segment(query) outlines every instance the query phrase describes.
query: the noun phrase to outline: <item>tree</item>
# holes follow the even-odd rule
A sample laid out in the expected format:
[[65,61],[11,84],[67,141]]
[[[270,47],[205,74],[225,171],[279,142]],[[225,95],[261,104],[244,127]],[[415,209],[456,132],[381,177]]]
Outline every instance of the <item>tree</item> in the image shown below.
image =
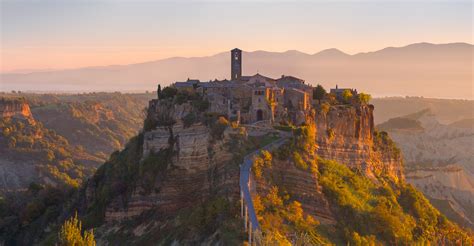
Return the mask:
[[173,87],[168,87],[170,86],[166,87],[161,91],[160,99],[173,98],[177,93],[177,89]]
[[95,246],[96,244],[94,237],[93,231],[91,230],[82,232],[82,225],[81,221],[77,218],[77,211],[74,217],[72,217],[64,222],[64,223],[61,227],[58,235],[59,239],[59,245],[68,246]]
[[344,90],[342,94],[342,96],[343,100],[347,103],[349,103],[353,96],[352,92],[349,90]]
[[161,86],[162,85],[158,84],[157,95],[158,99],[161,99],[162,93]]
[[318,101],[320,105],[321,103],[321,98],[322,100],[327,93],[325,89],[319,84],[314,88],[313,89],[313,99],[319,100]]
[[363,93],[359,93],[357,96],[358,101],[362,104],[368,104],[371,99],[371,95],[369,94]]

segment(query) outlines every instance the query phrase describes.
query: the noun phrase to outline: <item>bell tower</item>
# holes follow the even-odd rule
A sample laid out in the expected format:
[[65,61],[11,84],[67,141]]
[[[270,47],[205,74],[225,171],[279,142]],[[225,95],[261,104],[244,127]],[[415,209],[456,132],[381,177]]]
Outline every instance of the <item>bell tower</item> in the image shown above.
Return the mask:
[[231,51],[231,80],[237,80],[241,78],[242,74],[242,52],[240,49],[236,48],[232,50]]

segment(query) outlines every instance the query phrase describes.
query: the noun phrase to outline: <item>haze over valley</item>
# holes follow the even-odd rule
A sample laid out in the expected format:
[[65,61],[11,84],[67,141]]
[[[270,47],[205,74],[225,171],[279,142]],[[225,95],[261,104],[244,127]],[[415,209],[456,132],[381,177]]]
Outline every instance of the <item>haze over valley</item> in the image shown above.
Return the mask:
[[[474,99],[472,80],[473,76],[472,61],[474,46],[466,43],[436,44],[419,43],[400,47],[390,47],[376,51],[350,55],[336,49],[329,49],[313,54],[307,54],[294,50],[283,52],[270,52],[262,51],[244,52],[244,64],[243,71],[245,75],[253,75],[257,73],[276,78],[286,74],[296,76],[313,85],[320,84],[327,88],[333,88],[337,84],[341,87],[351,87],[370,94],[374,97],[391,96],[418,96],[440,98]],[[90,67],[66,70],[4,74],[0,75],[0,90],[7,91],[13,90],[30,91],[136,91],[155,90],[157,84],[167,85],[179,81],[184,81],[188,78],[197,79],[204,81],[229,78],[228,71],[230,61],[227,51],[216,55],[189,58],[177,57],[135,64],[97,67]]]

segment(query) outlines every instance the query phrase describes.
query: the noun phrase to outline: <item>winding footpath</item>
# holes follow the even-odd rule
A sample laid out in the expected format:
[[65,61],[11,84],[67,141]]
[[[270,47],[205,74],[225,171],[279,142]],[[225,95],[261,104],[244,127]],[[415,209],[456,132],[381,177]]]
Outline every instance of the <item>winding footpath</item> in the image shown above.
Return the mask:
[[258,155],[260,155],[263,150],[269,151],[279,147],[288,141],[289,135],[285,132],[279,131],[280,139],[277,140],[249,154],[245,156],[243,162],[240,167],[240,180],[241,210],[241,216],[244,217],[244,226],[246,231],[248,231],[248,241],[251,246],[252,244],[253,234],[260,230],[258,220],[255,212],[251,194],[250,190],[255,187],[252,181],[251,184],[251,168],[253,164],[253,158]]

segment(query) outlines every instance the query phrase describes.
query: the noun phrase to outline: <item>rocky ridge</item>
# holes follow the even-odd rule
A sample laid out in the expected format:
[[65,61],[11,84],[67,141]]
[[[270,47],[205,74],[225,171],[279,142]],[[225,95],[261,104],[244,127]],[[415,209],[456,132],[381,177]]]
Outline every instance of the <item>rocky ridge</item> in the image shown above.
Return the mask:
[[422,110],[422,111],[399,118],[402,119],[409,119],[418,122],[422,129],[406,129],[394,126],[385,130],[389,132],[391,137],[400,147],[403,153],[406,164],[406,171],[407,181],[413,184],[426,195],[433,199],[445,201],[449,201],[448,206],[463,219],[457,222],[474,228],[474,212],[471,205],[474,204],[474,170],[472,164],[474,162],[473,149],[473,140],[474,132],[472,128],[461,128],[439,123],[434,113],[430,110]]
[[368,176],[374,176],[382,173],[397,179],[403,179],[403,171],[401,154],[397,153],[397,149],[390,146],[390,141],[382,143],[383,147],[378,140],[380,136],[375,132],[373,112],[375,107],[369,105],[351,106],[343,105],[331,107],[328,112],[320,111],[317,112],[315,121],[317,132],[316,140],[317,144],[317,154],[324,159],[336,160],[338,162],[360,170]]
[[13,117],[23,119],[27,119],[32,122],[34,121],[30,108],[28,104],[25,100],[21,99],[8,99],[2,98],[0,101],[0,116],[3,118],[9,118]]

